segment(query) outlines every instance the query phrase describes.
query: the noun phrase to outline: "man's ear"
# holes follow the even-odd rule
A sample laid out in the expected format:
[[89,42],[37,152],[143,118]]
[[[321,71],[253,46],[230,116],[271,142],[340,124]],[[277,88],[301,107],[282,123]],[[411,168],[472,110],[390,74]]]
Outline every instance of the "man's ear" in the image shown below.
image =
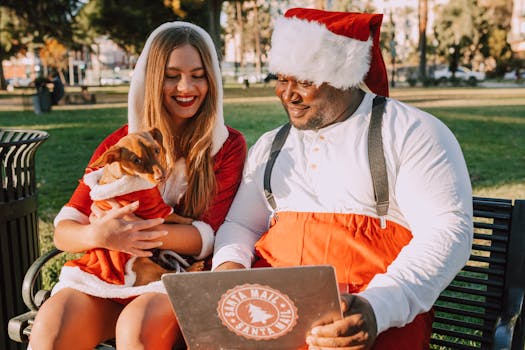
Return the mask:
[[153,128],[149,131],[153,138],[162,146],[163,144],[163,136],[159,129],[157,128]]
[[121,147],[117,146],[113,146],[107,150],[96,160],[92,163],[91,162],[90,167],[97,168],[121,160]]

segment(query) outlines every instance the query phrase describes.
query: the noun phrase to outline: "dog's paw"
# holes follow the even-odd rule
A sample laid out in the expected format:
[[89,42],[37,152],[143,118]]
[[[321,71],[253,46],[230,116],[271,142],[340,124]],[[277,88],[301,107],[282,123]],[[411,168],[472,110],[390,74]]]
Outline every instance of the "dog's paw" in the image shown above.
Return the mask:
[[202,271],[204,268],[204,264],[205,266],[204,260],[202,260],[194,263],[189,267],[185,270],[188,272],[195,272]]

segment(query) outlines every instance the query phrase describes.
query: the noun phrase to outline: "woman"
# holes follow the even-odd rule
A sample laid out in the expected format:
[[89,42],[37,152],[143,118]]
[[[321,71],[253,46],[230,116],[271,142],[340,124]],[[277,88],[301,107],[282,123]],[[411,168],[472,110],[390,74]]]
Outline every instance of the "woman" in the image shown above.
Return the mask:
[[[222,113],[222,86],[218,60],[212,40],[206,32],[197,26],[183,22],[164,23],[150,35],[136,65],[129,93],[128,124],[107,137],[92,156],[91,162],[129,132],[141,131],[156,127],[163,133],[170,169],[176,168],[180,157],[186,158],[186,176],[181,180],[173,169],[164,186],[160,189],[164,200],[175,208],[178,213],[195,219],[192,225],[163,224],[161,219],[140,220],[132,215],[137,203],[103,212],[95,209],[89,197],[89,188],[81,182],[69,202],[62,209],[55,220],[55,244],[59,249],[71,252],[81,252],[100,247],[144,257],[152,255],[149,249],[161,247],[200,259],[209,257],[213,249],[214,234],[224,219],[239,184],[246,152],[246,144],[242,135],[237,131],[225,126]],[[44,303],[35,320],[30,341],[31,349],[90,349],[103,340],[114,338],[119,349],[170,349],[175,345],[183,343],[175,316],[161,282],[154,282],[146,286],[114,288],[103,281],[94,281],[98,288],[93,288],[93,282],[83,282],[84,271],[76,266],[65,266],[51,298]],[[93,265],[107,270],[106,261],[94,261]]]

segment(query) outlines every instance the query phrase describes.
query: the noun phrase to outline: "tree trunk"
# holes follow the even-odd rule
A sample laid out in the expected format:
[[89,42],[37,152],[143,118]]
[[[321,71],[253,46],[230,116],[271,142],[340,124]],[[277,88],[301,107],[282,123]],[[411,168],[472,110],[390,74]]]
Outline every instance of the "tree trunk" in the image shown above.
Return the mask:
[[419,30],[419,59],[420,57],[419,66],[419,80],[425,84],[427,76],[426,73],[426,55],[427,47],[426,32],[428,16],[428,0],[418,0],[418,8]]
[[222,6],[223,0],[210,0],[208,3],[209,9],[208,24],[208,30],[211,37],[216,47],[218,53],[220,54],[221,43],[220,36],[221,30],[220,21],[220,17]]
[[235,5],[236,7],[236,23],[237,27],[236,34],[236,47],[237,51],[236,56],[236,61],[237,69],[244,66],[244,42],[243,33],[244,31],[243,26],[242,5],[242,1],[237,0]]
[[260,36],[259,21],[257,0],[255,0],[254,3],[254,25],[255,31],[254,29],[255,51],[255,56],[256,74],[258,78],[262,75],[261,68],[261,57]]
[[[0,90],[6,90],[7,88],[7,83],[4,74],[2,62],[4,58],[4,54],[2,45],[0,43]],[[2,20],[2,15],[3,11],[0,10],[0,24]]]
[[7,83],[5,78],[3,68],[1,63],[0,65],[0,90],[6,90],[7,88]]

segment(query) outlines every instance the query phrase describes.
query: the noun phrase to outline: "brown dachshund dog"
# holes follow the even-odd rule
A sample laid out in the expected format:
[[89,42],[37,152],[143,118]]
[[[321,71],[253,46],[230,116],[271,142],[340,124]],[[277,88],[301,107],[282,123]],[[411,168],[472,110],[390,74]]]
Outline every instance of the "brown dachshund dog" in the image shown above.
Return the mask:
[[[139,177],[156,186],[163,184],[167,178],[167,169],[166,154],[163,145],[163,136],[156,127],[148,131],[129,133],[106,151],[95,161],[90,166],[94,168],[103,167],[102,174],[98,181],[99,185],[109,184],[121,178],[125,175]],[[203,270],[204,261],[194,261],[191,265],[187,262],[188,258],[184,259],[175,252],[167,250],[154,249],[152,258],[143,258],[139,257],[134,260],[132,269],[136,274],[135,286],[145,285],[153,281],[160,280],[161,275],[168,272],[193,271]],[[192,218],[185,217],[173,212],[164,218],[166,223],[190,224],[194,222]],[[107,204],[96,202],[102,209],[108,209]],[[117,200],[122,206],[130,203]]]

